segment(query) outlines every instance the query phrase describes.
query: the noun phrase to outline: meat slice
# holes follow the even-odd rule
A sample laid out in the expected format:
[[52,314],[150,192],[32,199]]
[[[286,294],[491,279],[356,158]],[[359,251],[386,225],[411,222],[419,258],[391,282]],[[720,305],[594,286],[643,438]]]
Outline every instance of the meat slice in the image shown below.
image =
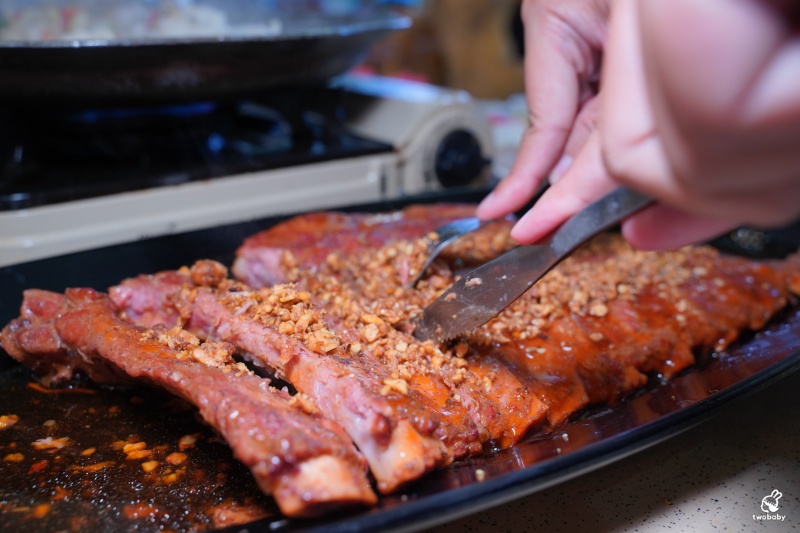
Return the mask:
[[[310,305],[308,294],[284,285],[256,291],[225,279],[226,269],[213,261],[200,261],[193,268],[130,279],[110,289],[110,296],[132,321],[148,325],[161,322],[171,324],[179,323],[202,338],[229,341],[246,357],[288,381],[316,404],[322,413],[342,425],[364,454],[382,492],[388,492],[436,467],[449,463],[454,458],[481,452],[477,429],[460,403],[450,397],[449,388],[422,388],[419,383],[400,385],[400,380],[384,367],[366,355],[356,343],[351,343],[331,332],[321,314]],[[438,396],[429,395],[431,390],[438,390]]]
[[[237,251],[232,270],[236,278],[255,288],[287,282],[287,274],[282,265],[287,261],[302,269],[312,269],[322,264],[331,253],[350,254],[399,241],[420,238],[437,228],[456,219],[474,216],[476,206],[471,204],[434,204],[430,205],[412,205],[402,210],[384,214],[320,212],[301,215],[247,238]],[[461,263],[474,264],[484,262],[490,257],[514,245],[508,233],[483,231],[472,238],[480,240],[480,246],[473,240],[465,241],[448,249],[442,256],[458,259]],[[507,220],[497,223],[510,228],[511,222]]]
[[189,401],[198,408],[201,416],[225,438],[237,458],[249,467],[262,490],[273,495],[282,511],[286,516],[314,516],[342,506],[373,503],[377,500],[366,478],[366,463],[342,429],[333,422],[305,411],[314,407],[269,386],[269,381],[254,375],[243,365],[232,360],[233,347],[227,343],[200,343],[196,337],[179,328],[169,330],[164,327],[153,329],[133,326],[119,319],[114,306],[106,296],[89,289],[68,289],[65,296],[38,290],[26,290],[20,318],[8,325],[0,335],[3,347],[13,357],[54,379],[65,379],[78,369],[102,384],[135,379],[160,386]]

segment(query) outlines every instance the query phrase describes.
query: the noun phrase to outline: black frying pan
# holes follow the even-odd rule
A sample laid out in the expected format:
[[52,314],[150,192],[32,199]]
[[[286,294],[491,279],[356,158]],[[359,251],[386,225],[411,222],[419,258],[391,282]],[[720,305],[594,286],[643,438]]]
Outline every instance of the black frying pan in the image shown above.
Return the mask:
[[[217,98],[248,93],[281,86],[321,83],[355,65],[374,42],[390,31],[407,28],[410,23],[408,18],[374,6],[349,13],[331,15],[318,6],[321,2],[283,2],[266,9],[269,2],[241,0],[237,2],[198,2],[229,10],[235,5],[237,10],[230,18],[235,21],[245,16],[248,22],[280,19],[283,27],[278,35],[238,35],[234,32],[203,37],[159,36],[98,40],[0,41],[0,96],[6,103],[10,100],[115,102],[144,102]],[[27,2],[19,1],[22,10]]]

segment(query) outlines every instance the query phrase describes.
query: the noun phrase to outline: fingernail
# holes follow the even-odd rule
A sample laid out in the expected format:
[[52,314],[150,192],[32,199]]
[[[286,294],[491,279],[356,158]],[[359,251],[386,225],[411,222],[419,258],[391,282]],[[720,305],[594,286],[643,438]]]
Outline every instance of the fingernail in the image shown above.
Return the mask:
[[550,183],[553,184],[555,183],[564,175],[571,165],[573,161],[573,157],[567,155],[563,155],[559,160],[551,172],[549,179]]

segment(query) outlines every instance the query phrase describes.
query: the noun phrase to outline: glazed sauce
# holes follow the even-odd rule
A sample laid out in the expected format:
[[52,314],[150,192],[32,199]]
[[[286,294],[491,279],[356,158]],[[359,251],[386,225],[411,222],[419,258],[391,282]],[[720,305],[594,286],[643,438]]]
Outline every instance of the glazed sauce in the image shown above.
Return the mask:
[[146,388],[101,388],[86,381],[54,392],[37,386],[30,371],[21,366],[0,373],[0,417],[7,416],[4,429],[0,429],[0,531],[108,531],[112,530],[161,531],[205,530],[280,515],[273,501],[258,489],[250,472],[233,457],[229,447],[207,426],[198,420],[195,409],[187,403],[164,392]]

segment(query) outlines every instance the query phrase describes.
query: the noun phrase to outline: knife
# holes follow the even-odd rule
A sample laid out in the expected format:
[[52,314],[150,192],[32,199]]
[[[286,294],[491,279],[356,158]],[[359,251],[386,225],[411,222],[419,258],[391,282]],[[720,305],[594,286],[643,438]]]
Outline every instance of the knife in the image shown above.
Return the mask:
[[557,229],[546,244],[519,246],[466,274],[412,320],[415,337],[420,340],[447,341],[486,323],[518,298],[551,269],[581,245],[594,236],[614,226],[626,218],[652,203],[652,199],[636,191],[623,187],[619,187],[573,216]]

